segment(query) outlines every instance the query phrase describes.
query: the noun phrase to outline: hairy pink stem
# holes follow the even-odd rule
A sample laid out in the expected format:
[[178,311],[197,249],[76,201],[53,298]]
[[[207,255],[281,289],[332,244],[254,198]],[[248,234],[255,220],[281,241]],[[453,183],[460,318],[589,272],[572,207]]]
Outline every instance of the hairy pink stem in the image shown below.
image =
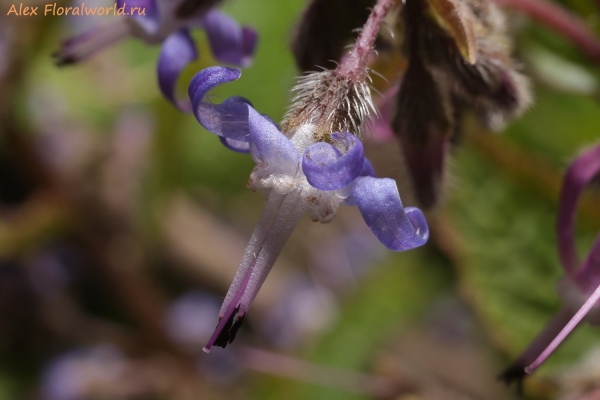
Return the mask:
[[381,25],[385,17],[395,1],[393,0],[378,0],[362,30],[351,52],[342,61],[337,71],[344,75],[349,76],[356,80],[363,80],[368,60],[373,48],[374,43],[379,31]]
[[596,36],[586,25],[582,20],[559,6],[548,1],[540,0],[493,0],[497,4],[519,10],[526,13],[533,18],[555,30],[566,37],[590,57],[594,62],[600,66],[600,40]]

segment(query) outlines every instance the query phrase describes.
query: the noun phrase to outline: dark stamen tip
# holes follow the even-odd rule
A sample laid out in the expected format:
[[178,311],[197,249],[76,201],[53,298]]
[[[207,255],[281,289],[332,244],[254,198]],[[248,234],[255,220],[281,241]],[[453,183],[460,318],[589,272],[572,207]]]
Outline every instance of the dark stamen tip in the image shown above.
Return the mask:
[[62,54],[60,52],[52,53],[52,57],[56,66],[60,67],[77,64],[78,60],[76,57]]
[[519,396],[523,396],[523,382],[527,374],[525,368],[517,366],[511,366],[499,375],[498,379],[504,382],[508,387],[516,380],[517,393]]
[[238,331],[242,325],[246,314],[240,316],[238,315],[239,307],[237,307],[233,313],[232,313],[227,322],[219,334],[214,343],[214,345],[220,347],[225,348],[228,344],[232,343],[235,338]]

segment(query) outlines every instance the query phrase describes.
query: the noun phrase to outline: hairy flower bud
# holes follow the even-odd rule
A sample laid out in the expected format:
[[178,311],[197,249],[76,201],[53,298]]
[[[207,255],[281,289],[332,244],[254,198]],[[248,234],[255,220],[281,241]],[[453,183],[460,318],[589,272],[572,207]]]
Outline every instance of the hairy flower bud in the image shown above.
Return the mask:
[[313,138],[315,142],[329,142],[331,132],[353,132],[357,137],[362,138],[364,123],[371,115],[377,112],[372,100],[369,87],[365,81],[357,81],[341,73],[337,70],[325,70],[300,77],[296,86],[292,89],[296,94],[292,101],[293,102],[282,123],[282,132],[287,135],[294,133],[302,125],[310,124],[314,126]]

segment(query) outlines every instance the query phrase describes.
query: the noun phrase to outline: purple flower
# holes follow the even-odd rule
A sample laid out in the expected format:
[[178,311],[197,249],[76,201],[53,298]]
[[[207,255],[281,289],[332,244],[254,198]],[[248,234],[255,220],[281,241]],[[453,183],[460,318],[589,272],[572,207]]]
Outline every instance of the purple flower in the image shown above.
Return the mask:
[[[135,37],[149,44],[163,43],[157,65],[159,87],[163,95],[180,110],[186,112],[190,111],[190,102],[178,100],[175,94],[176,85],[179,75],[187,65],[198,58],[196,47],[189,30],[197,26],[205,30],[214,56],[218,61],[245,67],[251,63],[257,39],[256,31],[248,27],[242,27],[232,18],[216,9],[204,7],[196,7],[192,12],[182,13],[180,9],[190,2],[185,0],[117,0],[116,5],[117,12],[125,17],[115,18],[114,22],[94,28],[78,36],[64,41],[54,56],[58,65],[74,64],[92,55],[102,49],[129,36]],[[195,3],[203,4],[208,2],[201,0]]]
[[[284,135],[271,120],[261,115],[243,98],[231,98],[220,104],[212,104],[207,101],[209,91],[221,84],[238,79],[242,73],[238,70],[224,67],[210,67],[199,72],[192,80],[189,90],[195,116],[206,129],[222,137],[228,146],[239,150],[248,149],[256,164],[247,186],[267,194],[267,204],[248,246],[219,313],[220,322],[204,350],[208,352],[213,345],[224,347],[234,339],[237,330],[266,277],[302,215],[308,211],[312,220],[326,223],[331,221],[340,205],[356,205],[375,236],[388,248],[395,251],[403,251],[423,245],[428,239],[428,228],[423,213],[417,208],[403,207],[395,182],[389,178],[375,179],[372,165],[365,157],[361,141],[353,134],[347,131],[336,132],[334,128],[355,126],[359,131],[365,108],[362,104],[370,104],[370,96],[361,103],[341,100],[339,104],[356,104],[354,112],[343,115],[345,109],[339,107],[325,113],[334,119],[304,118],[307,104],[292,109],[283,124]],[[355,88],[352,82],[341,83],[346,78],[336,75],[338,71],[326,71],[308,78],[316,90],[334,88],[345,90],[347,96],[362,96],[361,88]],[[322,104],[337,104],[335,99]],[[300,85],[307,85],[308,80],[303,80]]]
[[41,390],[42,398],[52,400],[73,400],[85,398],[89,398],[99,390],[104,391],[106,396],[114,398],[122,386],[120,383],[127,372],[128,366],[128,360],[118,348],[108,344],[102,344],[95,347],[75,349],[52,360],[46,367],[41,379]]
[[565,275],[558,285],[558,291],[563,300],[563,306],[561,310],[545,329],[503,375],[506,380],[521,379],[527,374],[533,373],[583,319],[596,326],[600,326],[600,307],[596,304],[600,298],[600,234],[597,238],[586,258],[581,263],[576,253],[574,239],[574,226],[578,202],[584,189],[594,178],[600,174],[600,143],[584,152],[571,164],[566,173],[560,197],[559,211],[557,225],[557,234],[558,246],[561,263],[565,271]]

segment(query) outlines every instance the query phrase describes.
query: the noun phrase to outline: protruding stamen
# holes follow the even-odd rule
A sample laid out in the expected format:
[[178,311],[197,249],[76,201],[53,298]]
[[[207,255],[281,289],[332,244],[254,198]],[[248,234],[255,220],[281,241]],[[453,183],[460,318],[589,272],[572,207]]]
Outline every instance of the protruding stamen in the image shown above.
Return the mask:
[[241,321],[251,304],[298,222],[307,209],[306,203],[301,199],[301,193],[295,191],[287,195],[282,195],[273,191],[268,198],[265,209],[245,251],[242,261],[238,269],[220,310],[220,319],[216,329],[204,349],[208,353],[213,345],[224,347],[234,339],[236,331],[241,325]]
[[588,299],[554,339],[534,361],[523,370],[528,374],[532,374],[546,359],[549,355],[553,353],[556,349],[596,304],[600,298],[600,286],[598,286]]
[[125,19],[118,19],[111,23],[95,28],[71,39],[65,40],[60,48],[53,56],[55,63],[59,66],[74,64],[89,57],[98,51],[125,38],[130,35],[130,31]]
[[537,359],[540,355],[558,335],[567,322],[573,317],[573,311],[567,307],[563,307],[538,336],[534,340],[529,346],[512,365],[501,374],[500,378],[508,384],[516,380],[521,387],[521,381],[527,374],[524,369]]

